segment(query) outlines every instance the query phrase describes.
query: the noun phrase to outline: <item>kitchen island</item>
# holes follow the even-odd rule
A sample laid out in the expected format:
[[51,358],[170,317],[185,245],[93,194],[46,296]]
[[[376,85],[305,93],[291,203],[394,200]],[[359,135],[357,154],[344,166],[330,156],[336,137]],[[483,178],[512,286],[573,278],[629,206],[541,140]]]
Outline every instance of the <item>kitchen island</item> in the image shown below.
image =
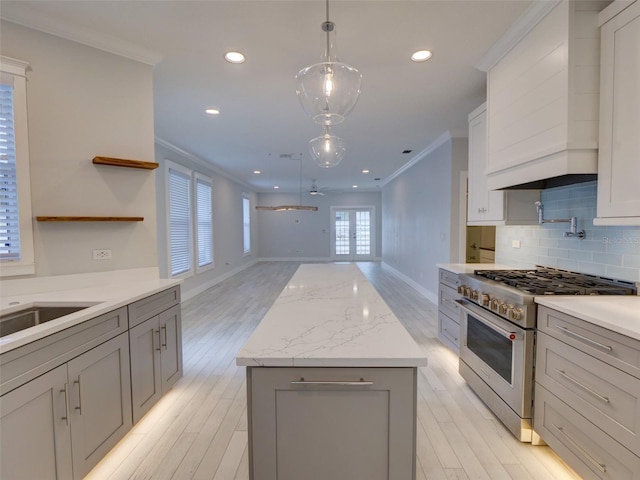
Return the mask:
[[310,480],[331,478],[400,480],[415,478],[416,387],[417,367],[427,365],[425,355],[355,264],[310,264],[301,265],[236,358],[236,364],[247,367],[249,450],[250,475],[253,480],[274,479],[301,479]]

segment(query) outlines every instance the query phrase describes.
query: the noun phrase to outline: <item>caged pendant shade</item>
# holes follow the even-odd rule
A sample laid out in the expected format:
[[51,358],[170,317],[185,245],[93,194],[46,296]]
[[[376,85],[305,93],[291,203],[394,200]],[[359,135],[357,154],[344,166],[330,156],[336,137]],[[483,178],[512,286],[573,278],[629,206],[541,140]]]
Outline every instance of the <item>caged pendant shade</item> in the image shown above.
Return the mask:
[[296,76],[296,92],[304,111],[313,118],[316,123],[323,125],[333,125],[343,122],[345,118],[354,107],[358,99],[360,92],[362,76],[357,69],[338,60],[335,45],[335,24],[329,20],[329,8],[327,0],[326,4],[327,20],[322,23],[322,29],[326,34],[326,45],[322,62],[302,69]]
[[343,158],[346,150],[345,143],[341,138],[331,134],[328,126],[324,126],[324,134],[312,139],[309,143],[309,149],[313,159],[320,167],[329,168],[337,166]]

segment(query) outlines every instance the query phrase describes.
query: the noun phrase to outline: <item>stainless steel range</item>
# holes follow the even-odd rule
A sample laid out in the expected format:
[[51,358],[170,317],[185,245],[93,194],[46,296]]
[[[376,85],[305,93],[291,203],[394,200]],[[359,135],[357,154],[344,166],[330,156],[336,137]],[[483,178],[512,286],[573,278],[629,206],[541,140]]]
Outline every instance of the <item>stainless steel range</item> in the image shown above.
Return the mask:
[[458,291],[463,297],[459,302],[462,308],[460,357],[459,370],[469,385],[516,437],[525,443],[532,440],[532,418],[536,312],[535,296],[544,295],[629,295],[638,294],[634,283],[542,267],[531,270],[476,270],[474,275],[461,275]]

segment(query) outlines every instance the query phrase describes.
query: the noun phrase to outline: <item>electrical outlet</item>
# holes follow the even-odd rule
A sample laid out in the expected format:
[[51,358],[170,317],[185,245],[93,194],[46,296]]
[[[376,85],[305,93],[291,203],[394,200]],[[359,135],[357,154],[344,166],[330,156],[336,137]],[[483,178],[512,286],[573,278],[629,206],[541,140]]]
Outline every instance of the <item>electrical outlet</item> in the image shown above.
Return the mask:
[[105,260],[112,259],[112,251],[109,249],[102,249],[100,250],[93,250],[93,260]]
[[512,248],[516,248],[517,249],[521,248],[521,241],[519,240],[512,240]]

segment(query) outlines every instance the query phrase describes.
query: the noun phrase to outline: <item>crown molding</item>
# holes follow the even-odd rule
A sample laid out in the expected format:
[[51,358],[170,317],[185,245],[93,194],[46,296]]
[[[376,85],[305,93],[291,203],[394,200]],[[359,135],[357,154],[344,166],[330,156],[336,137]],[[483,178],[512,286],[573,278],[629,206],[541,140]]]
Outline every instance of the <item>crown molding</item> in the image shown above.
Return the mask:
[[397,170],[384,180],[380,185],[384,186],[404,172],[422,160],[428,155],[447,142],[454,138],[449,131],[446,131],[424,149],[415,155],[412,159]]
[[45,14],[30,6],[16,2],[5,2],[2,6],[0,16],[3,20],[59,37],[82,44],[123,57],[153,66],[161,62],[163,58],[161,54],[146,48],[123,40],[114,36],[104,33]]
[[487,72],[544,18],[552,10],[563,0],[535,0],[530,6],[511,26],[499,40],[489,49],[475,66],[478,70]]
[[[186,159],[211,171],[215,174],[219,175],[248,189],[253,192],[257,192],[257,189],[253,186],[233,176],[211,163],[161,138],[156,136],[154,139],[155,144],[159,145]],[[171,161],[171,159],[166,159]]]

